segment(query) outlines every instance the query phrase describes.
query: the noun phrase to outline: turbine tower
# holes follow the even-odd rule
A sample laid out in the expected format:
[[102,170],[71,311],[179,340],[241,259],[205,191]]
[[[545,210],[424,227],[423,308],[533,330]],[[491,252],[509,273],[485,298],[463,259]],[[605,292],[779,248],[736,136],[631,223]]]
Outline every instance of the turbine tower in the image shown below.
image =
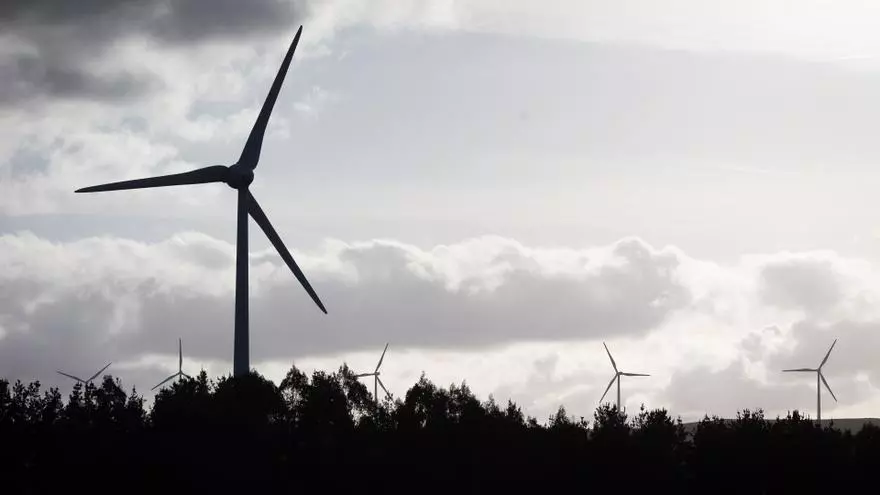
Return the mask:
[[826,388],[836,403],[837,399],[822,373],[822,368],[826,363],[834,346],[838,339],[835,339],[820,364],[819,367],[814,369],[810,368],[786,369],[782,372],[815,372],[817,375],[817,422],[821,422],[821,385],[824,384]]
[[381,386],[387,397],[391,397],[390,393],[384,385],[379,377],[380,373],[379,369],[384,359],[384,357],[388,347],[388,342],[386,345],[375,369],[373,373],[368,373],[355,375],[356,378],[367,377],[371,376],[374,377],[374,399],[378,405],[378,386]]
[[613,367],[615,373],[612,379],[609,383],[599,402],[601,403],[613,384],[617,381],[617,407],[618,413],[621,411],[620,406],[621,397],[620,390],[620,376],[626,376],[635,377],[650,376],[649,374],[633,373],[619,371],[616,365],[616,363],[609,350],[606,344],[603,341],[603,344]]
[[56,371],[57,373],[81,383],[85,386],[92,382],[96,378],[112,364],[112,362],[104,366],[104,367],[87,379],[82,379],[76,376],[60,371]]
[[171,375],[152,388],[151,390],[154,390],[170,380],[181,376],[192,379],[193,378],[186,374],[182,370],[182,341],[179,337],[179,371]]
[[188,172],[112,183],[78,189],[76,193],[111,191],[210,183],[225,183],[238,192],[237,219],[234,345],[234,376],[239,377],[249,373],[249,336],[248,281],[248,214],[252,217],[264,232],[294,275],[320,309],[326,314],[326,309],[298,266],[260,206],[248,188],[254,178],[254,172],[259,160],[264,134],[274,105],[303,30],[300,26],[289,48],[237,162],[230,166],[214,165]]

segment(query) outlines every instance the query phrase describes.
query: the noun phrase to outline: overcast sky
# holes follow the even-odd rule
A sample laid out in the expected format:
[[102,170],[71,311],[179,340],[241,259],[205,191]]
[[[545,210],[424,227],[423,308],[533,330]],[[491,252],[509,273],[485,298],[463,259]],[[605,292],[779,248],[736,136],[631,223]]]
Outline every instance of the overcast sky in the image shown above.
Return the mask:
[[110,372],[143,392],[176,369],[176,339],[183,338],[185,371],[231,372],[234,263],[235,193],[223,184],[75,196],[76,187],[235,162],[290,39],[301,23],[304,33],[269,126],[252,190],[328,308],[329,316],[317,310],[253,222],[251,228],[251,364],[275,381],[295,362],[301,369],[334,369],[344,361],[358,370],[374,367],[384,342],[391,342],[382,375],[390,391],[401,396],[422,372],[442,386],[465,380],[482,398],[513,399],[542,420],[563,403],[573,415],[590,416],[613,372],[601,344],[606,340],[622,370],[652,374],[622,381],[626,406],[665,407],[686,419],[762,406],[772,415],[796,408],[815,415],[815,378],[780,374],[782,367],[816,367],[835,338],[840,339],[824,371],[840,402],[823,395],[825,417],[880,416],[880,307],[880,195],[880,124],[880,4],[859,1],[707,0],[430,0],[88,1],[11,0],[0,7],[0,375],[70,388],[54,370],[88,376],[111,360]]

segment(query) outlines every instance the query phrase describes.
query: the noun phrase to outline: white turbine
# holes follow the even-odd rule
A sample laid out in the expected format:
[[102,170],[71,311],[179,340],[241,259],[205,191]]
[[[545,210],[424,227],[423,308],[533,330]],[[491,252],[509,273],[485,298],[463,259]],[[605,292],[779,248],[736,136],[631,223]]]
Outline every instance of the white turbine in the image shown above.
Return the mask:
[[154,390],[170,380],[177,378],[181,376],[188,378],[193,378],[186,374],[182,370],[182,341],[179,337],[179,371],[171,375],[152,388],[151,390]]
[[637,377],[644,376],[650,376],[649,374],[631,373],[619,371],[613,358],[606,344],[603,341],[603,344],[613,367],[615,374],[609,383],[599,402],[601,403],[613,384],[617,381],[617,407],[618,413],[621,411],[620,406],[620,377],[623,376]]
[[786,372],[815,372],[817,375],[817,422],[821,422],[821,386],[823,383],[836,403],[837,399],[822,373],[822,368],[826,363],[830,355],[830,354],[838,339],[835,339],[820,364],[819,367],[814,369],[809,368],[787,369],[781,371]]
[[72,379],[84,385],[88,385],[90,383],[96,378],[112,364],[112,362],[104,366],[104,367],[87,379],[82,379],[76,376],[60,371],[55,371],[64,376]]
[[253,218],[266,235],[294,275],[322,312],[327,313],[326,309],[249,189],[254,177],[254,171],[259,161],[263,139],[269,119],[302,32],[302,26],[300,26],[289,48],[238,160],[230,166],[216,165],[182,173],[110,183],[78,189],[75,193],[86,193],[211,183],[225,183],[237,191],[238,202],[237,213],[236,270],[233,362],[234,376],[239,377],[249,373],[248,242],[248,216]]
[[378,387],[381,386],[387,397],[391,399],[391,394],[384,385],[379,377],[380,373],[379,369],[384,359],[384,357],[388,347],[388,342],[386,345],[375,369],[374,372],[370,373],[359,374],[355,375],[356,378],[367,377],[371,376],[374,377],[374,398],[377,404],[379,403],[378,396]]

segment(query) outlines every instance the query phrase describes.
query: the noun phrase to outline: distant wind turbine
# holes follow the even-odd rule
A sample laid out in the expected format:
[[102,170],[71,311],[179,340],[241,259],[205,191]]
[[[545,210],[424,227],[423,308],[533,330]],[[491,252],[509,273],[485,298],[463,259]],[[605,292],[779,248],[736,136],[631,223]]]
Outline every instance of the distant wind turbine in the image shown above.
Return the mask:
[[231,166],[215,165],[188,172],[112,183],[78,189],[77,193],[123,190],[207,183],[225,183],[238,191],[237,222],[236,277],[234,343],[234,376],[239,377],[249,373],[249,329],[248,286],[248,214],[252,217],[265,233],[294,275],[320,309],[326,314],[326,309],[248,188],[254,178],[254,172],[259,160],[264,134],[273,108],[302,32],[302,26],[300,26],[289,48],[237,162]]
[[384,357],[388,347],[388,342],[386,345],[375,369],[374,372],[355,375],[356,378],[368,377],[370,376],[374,377],[374,398],[377,404],[379,403],[378,396],[378,386],[381,386],[387,397],[391,397],[390,393],[384,385],[379,377],[380,373],[379,369],[384,359]]
[[152,388],[151,390],[154,390],[170,380],[181,376],[192,379],[193,378],[186,374],[182,370],[182,341],[179,337],[179,371],[171,375]]
[[637,377],[646,376],[650,376],[649,374],[631,373],[619,371],[615,361],[610,352],[606,344],[603,341],[603,344],[613,367],[615,374],[609,383],[599,402],[601,403],[613,384],[617,381],[617,409],[619,413],[621,411],[620,406],[621,397],[620,390],[620,377],[623,376]]
[[822,368],[826,363],[838,339],[835,339],[820,364],[819,367],[814,369],[810,368],[786,369],[782,372],[815,372],[817,375],[817,422],[821,421],[821,385],[824,384],[826,388],[836,403],[837,399],[822,373]]
[[104,367],[87,379],[82,379],[76,376],[60,371],[55,370],[57,373],[74,380],[84,385],[88,385],[90,383],[109,367],[113,363],[111,362],[104,366]]

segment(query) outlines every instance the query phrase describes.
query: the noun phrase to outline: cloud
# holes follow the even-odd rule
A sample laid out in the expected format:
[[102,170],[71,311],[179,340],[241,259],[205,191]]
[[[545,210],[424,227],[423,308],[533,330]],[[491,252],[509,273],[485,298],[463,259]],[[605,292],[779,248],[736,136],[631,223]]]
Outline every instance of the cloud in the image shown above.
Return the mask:
[[[380,241],[352,244],[331,243],[319,256],[302,256],[302,265],[332,314],[327,318],[316,311],[275,254],[256,254],[252,260],[252,347],[255,360],[307,354],[339,353],[372,347],[377,337],[403,346],[454,349],[497,346],[508,342],[574,340],[610,334],[639,335],[657,326],[673,310],[688,303],[688,292],[674,281],[675,255],[654,249],[632,238],[598,252],[611,262],[592,262],[589,252],[572,272],[562,274],[541,259],[548,255],[501,238],[481,238],[462,246],[442,247],[427,251],[396,242]],[[127,359],[145,351],[160,351],[158,344],[183,332],[198,340],[202,354],[213,359],[227,358],[233,302],[234,261],[232,246],[198,234],[184,234],[154,245],[100,237],[59,245],[26,235],[3,237],[3,250],[13,261],[4,281],[7,336],[25,338],[33,332],[98,333],[103,340],[113,334],[117,352]],[[71,316],[67,322],[57,321],[59,308]]]
[[727,3],[684,0],[660,7],[652,1],[636,0],[625,2],[554,0],[548,4],[523,1],[476,0],[469,2],[450,2],[446,0],[379,0],[365,1],[257,0],[245,3],[232,0],[192,0],[173,2],[162,0],[90,0],[62,7],[48,0],[10,0],[0,7],[0,28],[5,53],[0,53],[0,105],[15,105],[37,97],[105,99],[136,98],[160,89],[163,79],[146,70],[135,70],[136,64],[120,67],[110,52],[125,39],[145,39],[166,49],[219,41],[264,38],[290,31],[295,24],[308,22],[316,40],[328,40],[347,28],[364,25],[387,31],[400,29],[449,30],[560,38],[599,42],[636,43],[666,48],[711,51],[738,50],[772,52],[845,63],[856,58],[861,65],[880,53],[880,39],[866,19],[876,17],[879,7],[862,2],[841,1],[832,6],[822,2],[805,2],[790,10],[783,1],[747,0],[732,8]]
[[296,111],[309,116],[314,117],[322,110],[324,106],[338,98],[338,96],[332,92],[315,85],[311,89],[302,99],[294,104],[294,108]]
[[797,384],[780,385],[776,383],[764,383],[749,374],[742,361],[738,361],[725,368],[717,371],[705,367],[673,374],[670,385],[665,391],[670,410],[685,417],[698,418],[705,414],[727,415],[739,409],[754,409],[763,408],[766,412],[798,409],[810,413],[809,404],[795,399],[803,398],[803,392]]
[[[161,0],[90,0],[65,8],[45,0],[10,0],[0,7],[0,46],[0,106],[20,105],[36,98],[87,99],[114,101],[141,97],[161,90],[168,82],[149,65],[128,63],[118,55],[118,47],[133,39],[146,40],[149,50],[166,51],[208,43],[269,38],[291,31],[296,24],[307,23],[311,34],[307,43],[319,45],[352,26],[370,26],[385,31],[402,29],[467,31],[571,39],[596,42],[636,43],[665,48],[711,51],[741,50],[783,53],[845,63],[856,57],[861,65],[880,53],[880,39],[866,20],[875,17],[879,8],[862,2],[842,1],[832,7],[820,2],[805,2],[796,9],[785,8],[782,0],[740,2],[735,9],[723,2],[680,0],[672,6],[639,0],[625,2],[556,0],[547,5],[524,1],[475,0],[467,3],[442,0],[380,0],[364,1],[258,0],[244,3],[233,0],[191,0],[176,2]],[[820,44],[814,33],[823,32]]]
[[820,260],[813,261],[807,260],[790,260],[786,262],[772,264],[765,266],[761,273],[763,286],[762,297],[766,303],[789,309],[801,309],[807,311],[816,311],[820,312],[834,306],[840,301],[842,294],[837,273],[828,261]]
[[0,105],[16,104],[24,102],[38,95],[46,95],[58,98],[81,98],[103,100],[115,102],[144,94],[161,87],[160,82],[147,75],[138,76],[126,71],[103,75],[64,65],[48,57],[44,58],[32,55],[21,55],[11,60],[0,60],[0,70],[3,74],[0,87]]
[[791,329],[793,344],[789,350],[783,349],[766,357],[768,365],[776,369],[805,367],[814,368],[818,366],[835,339],[839,339],[823,369],[823,374],[828,378],[841,378],[861,375],[874,384],[880,384],[880,371],[876,364],[876,349],[880,347],[880,321],[861,322],[848,320],[837,321],[832,324],[825,324],[805,319],[794,324]]
[[454,30],[608,43],[639,44],[669,49],[705,52],[740,51],[783,54],[815,61],[842,63],[855,68],[876,67],[870,60],[880,54],[880,39],[870,20],[880,15],[880,5],[858,0],[841,0],[832,4],[820,0],[800,1],[794,9],[787,0],[745,0],[734,3],[718,0],[676,0],[660,4],[652,0],[553,0],[537,3],[530,0],[472,0],[464,3],[445,0],[389,0],[355,1],[342,0],[320,4],[315,10],[315,19],[339,28],[359,23],[385,29]]
[[10,0],[0,7],[0,27],[6,47],[0,59],[0,106],[21,104],[38,97],[113,100],[138,97],[162,88],[161,79],[146,71],[132,72],[123,68],[110,67],[105,63],[112,60],[113,48],[126,39],[137,38],[149,40],[167,48],[180,47],[214,40],[259,38],[290,30],[291,26],[306,17],[306,2],[263,0],[244,3],[230,0],[209,1],[195,0],[172,2],[161,0],[132,1],[128,0],[91,0],[63,6],[51,1]]
[[[806,366],[822,357],[833,336],[841,339],[825,370],[844,408],[855,412],[870,395],[879,370],[870,350],[878,345],[880,320],[855,305],[837,304],[850,315],[829,325],[764,301],[759,281],[767,266],[780,264],[780,255],[744,259],[737,265],[719,265],[690,257],[673,247],[658,249],[634,237],[587,249],[527,247],[511,239],[489,236],[426,249],[392,240],[346,243],[328,240],[318,251],[297,254],[297,258],[331,313],[325,316],[316,309],[273,251],[251,254],[251,355],[254,366],[278,371],[293,360],[332,367],[355,355],[375,362],[374,350],[391,341],[397,363],[390,365],[396,393],[423,370],[443,380],[476,382],[475,390],[502,400],[511,397],[543,415],[563,403],[586,409],[595,405],[608,378],[609,366],[599,341],[608,340],[622,368],[651,373],[650,379],[626,382],[623,400],[632,408],[642,401],[697,416],[706,411],[729,415],[735,408],[760,405],[771,411],[804,406],[800,383],[777,372],[785,365]],[[0,236],[0,255],[7,263],[0,282],[0,374],[59,383],[51,374],[55,367],[80,373],[112,360],[124,376],[137,376],[139,389],[167,375],[177,337],[183,337],[188,363],[207,363],[212,372],[226,372],[231,357],[234,271],[234,246],[202,234],[185,232],[160,242],[142,243],[108,236],[53,243],[28,233]],[[800,287],[783,284],[774,291],[785,292],[795,301]],[[782,263],[807,278],[814,268]],[[860,261],[838,258],[830,267]]]
[[[371,349],[379,342],[391,341],[397,351],[416,348],[428,353],[491,351],[514,343],[575,341],[611,335],[637,337],[662,324],[670,313],[688,303],[689,293],[673,279],[678,254],[654,248],[636,239],[625,239],[613,245],[584,250],[529,248],[509,239],[486,237],[426,250],[394,241],[373,241],[349,244],[331,241],[318,253],[299,253],[299,261],[331,312],[327,317],[316,310],[274,253],[253,253],[251,260],[251,352],[253,362],[288,362],[295,356],[339,356]],[[58,244],[25,233],[0,237],[0,253],[9,262],[0,285],[0,360],[3,376],[40,377],[47,383],[57,383],[52,369],[81,370],[110,359],[125,369],[153,369],[137,376],[162,379],[156,357],[170,352],[177,337],[182,336],[190,362],[227,363],[231,353],[234,267],[233,246],[200,234],[185,233],[152,245],[104,236]],[[213,370],[224,371],[222,363]]]

